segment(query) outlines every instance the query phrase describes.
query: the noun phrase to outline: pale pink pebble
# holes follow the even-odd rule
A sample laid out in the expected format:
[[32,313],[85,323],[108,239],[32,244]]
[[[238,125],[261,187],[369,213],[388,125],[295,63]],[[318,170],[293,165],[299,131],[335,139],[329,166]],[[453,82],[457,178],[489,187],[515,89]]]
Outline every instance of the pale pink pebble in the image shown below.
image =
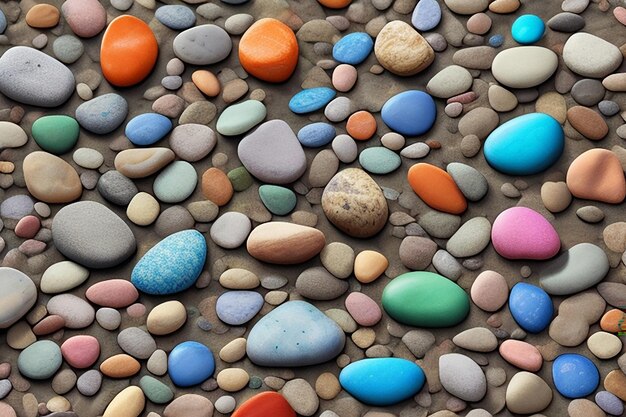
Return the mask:
[[342,92],[346,92],[350,90],[355,85],[357,78],[357,72],[356,68],[351,65],[347,64],[339,64],[334,70],[332,76],[332,83],[336,90]]
[[11,364],[7,362],[3,362],[5,363],[0,363],[0,379],[5,379],[9,377],[11,373]]
[[31,215],[27,215],[18,221],[14,231],[17,237],[29,239],[34,237],[37,233],[41,227],[41,223],[38,217]]
[[539,213],[529,208],[523,207],[512,207],[500,213],[492,224],[492,243],[496,252],[505,258],[512,259],[544,260],[554,257],[559,251],[561,246],[559,236],[553,226]]
[[444,109],[444,111],[446,115],[452,118],[453,118],[459,117],[463,110],[463,106],[461,103],[457,102],[452,102],[454,103],[447,104]]
[[467,22],[467,28],[469,32],[479,35],[483,35],[487,33],[490,29],[492,25],[492,20],[487,14],[483,13],[477,13],[470,17]]
[[614,15],[617,20],[624,25],[626,25],[626,9],[623,7],[619,6],[614,9],[613,12]]
[[474,91],[470,91],[465,93],[449,98],[446,103],[448,104],[456,102],[463,104],[467,104],[472,102],[477,99],[477,95]]
[[143,316],[146,312],[146,306],[140,303],[135,303],[127,308],[126,311],[128,315],[134,318],[138,318]]
[[526,371],[535,372],[541,368],[543,361],[541,353],[535,346],[523,341],[508,339],[501,344],[499,348],[499,352],[503,359],[515,366]]
[[379,322],[382,316],[381,310],[377,303],[372,298],[360,292],[352,292],[346,297],[345,304],[346,308],[349,313],[357,323],[363,326],[373,326]]
[[470,292],[472,301],[480,308],[485,311],[492,312],[499,310],[507,301],[509,292],[509,288],[505,279],[502,275],[494,271],[487,270],[480,273],[472,285]]
[[61,352],[66,362],[72,367],[81,369],[90,367],[92,365],[96,362],[100,354],[100,346],[98,341],[95,337],[88,335],[79,335],[68,338],[61,346]]
[[0,416],[5,417],[16,417],[17,415],[13,407],[12,407],[8,404],[4,402],[0,401]]
[[33,239],[29,239],[22,243],[18,248],[20,252],[29,257],[37,255],[43,252],[46,247],[46,243]]
[[75,34],[81,37],[88,38],[95,36],[104,29],[107,20],[106,11],[102,5],[98,0],[68,0],[63,3],[61,9],[62,13],[69,26]]
[[93,303],[104,307],[121,308],[129,306],[138,299],[139,294],[135,286],[129,281],[122,279],[111,279],[96,283],[89,287],[85,294],[86,298]]

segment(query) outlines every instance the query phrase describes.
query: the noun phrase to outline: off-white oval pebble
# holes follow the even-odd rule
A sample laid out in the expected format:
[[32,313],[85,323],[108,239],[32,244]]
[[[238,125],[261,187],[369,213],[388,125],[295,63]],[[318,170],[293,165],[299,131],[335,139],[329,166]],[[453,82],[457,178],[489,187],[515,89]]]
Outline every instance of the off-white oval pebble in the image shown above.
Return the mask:
[[89,275],[89,270],[78,264],[71,261],[62,261],[49,266],[41,277],[40,286],[41,291],[48,294],[55,294],[68,291],[80,285],[88,279]]
[[260,285],[260,281],[257,275],[252,272],[242,268],[231,268],[220,275],[219,282],[225,288],[239,290],[254,289]]
[[78,148],[73,154],[73,159],[76,164],[84,168],[91,169],[97,169],[103,164],[104,160],[104,156],[98,151],[94,149],[90,148]]
[[225,395],[220,397],[216,400],[214,404],[215,410],[222,414],[226,414],[230,413],[235,409],[236,405],[236,401],[234,397],[227,395]]
[[7,148],[12,148],[19,147],[23,145],[27,142],[28,138],[27,134],[19,125],[6,121],[0,121],[0,149]]
[[588,348],[594,355],[600,359],[609,359],[614,357],[620,353],[622,348],[622,343],[618,336],[604,331],[600,331],[593,334],[588,338],[587,343]]
[[492,64],[492,74],[500,83],[513,88],[528,88],[538,86],[552,76],[558,65],[558,57],[554,52],[546,48],[535,46],[520,46],[506,49],[497,54]]
[[244,369],[238,368],[228,368],[221,371],[217,374],[216,380],[219,387],[223,390],[229,392],[237,392],[246,387],[248,383],[250,378],[248,373]]
[[160,211],[160,206],[157,200],[151,195],[145,192],[139,192],[131,200],[127,208],[127,217],[135,224],[141,226],[146,226],[152,224],[158,216]]
[[154,307],[148,315],[147,320],[147,328],[149,332],[155,335],[166,335],[174,332],[183,326],[187,318],[187,313],[185,307],[180,301],[172,300],[160,304]]
[[406,142],[405,138],[401,134],[394,132],[388,132],[381,137],[381,143],[387,148],[394,151],[398,151],[404,147]]
[[244,357],[246,353],[246,348],[247,342],[245,338],[238,338],[233,340],[224,346],[219,352],[219,356],[223,361],[228,363],[232,363],[236,362]]

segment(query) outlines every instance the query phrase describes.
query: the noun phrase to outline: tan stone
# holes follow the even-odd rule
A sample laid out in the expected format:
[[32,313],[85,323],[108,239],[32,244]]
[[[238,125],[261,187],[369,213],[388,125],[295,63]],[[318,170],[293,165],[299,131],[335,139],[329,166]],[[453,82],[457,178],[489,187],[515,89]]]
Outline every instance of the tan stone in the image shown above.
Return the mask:
[[28,25],[34,28],[41,28],[41,29],[54,27],[59,23],[60,17],[60,12],[56,7],[50,4],[35,4],[27,13],[25,19]]
[[565,123],[567,116],[567,108],[565,98],[559,93],[552,91],[541,95],[537,100],[535,104],[535,108],[536,112],[548,114],[557,120],[561,124]]
[[253,289],[260,285],[260,281],[257,275],[250,271],[242,268],[231,268],[222,273],[219,279],[219,283],[225,288],[230,289],[242,290]]
[[247,342],[245,338],[238,338],[233,340],[227,344],[221,349],[219,353],[219,357],[225,362],[229,363],[233,363],[239,361],[245,356],[246,352],[246,342]]
[[608,373],[604,380],[604,388],[618,397],[623,401],[626,401],[626,375],[621,370],[617,369]]
[[138,192],[131,200],[127,208],[126,215],[134,224],[141,226],[147,226],[153,223],[157,218],[160,212],[160,206],[157,200],[152,195],[145,192]]
[[489,4],[489,0],[475,0],[471,1],[463,0],[444,0],[447,7],[452,11],[458,14],[466,15],[470,15],[481,12],[487,8]]
[[381,253],[373,250],[366,250],[359,253],[356,257],[354,263],[354,274],[358,281],[365,283],[369,283],[375,280],[384,273],[389,265],[387,258]]
[[138,417],[141,413],[145,405],[145,398],[142,390],[136,386],[129,386],[116,395],[107,407],[102,417]]
[[320,231],[311,227],[298,225],[284,222],[270,222],[257,226],[250,234],[247,241],[247,249],[250,255],[259,260],[270,263],[279,264],[297,264],[305,262],[318,254],[322,249],[326,242],[324,234]]
[[165,148],[136,148],[124,150],[118,153],[114,161],[115,168],[126,177],[131,178],[143,178],[151,175],[159,171],[175,159],[175,154],[171,149]]
[[335,398],[341,391],[341,387],[339,382],[337,378],[333,373],[329,372],[324,372],[316,379],[315,386],[315,390],[317,394],[321,399],[326,400],[331,400]]
[[208,417],[213,416],[214,407],[211,401],[202,395],[194,394],[184,394],[174,400],[163,410],[163,417]]
[[506,14],[515,12],[521,5],[520,0],[497,0],[489,5],[489,10],[494,13],[501,14]]
[[29,154],[24,158],[23,166],[24,178],[29,192],[36,198],[47,203],[67,203],[78,199],[82,193],[82,186],[78,174],[72,166],[62,159],[46,152],[37,151]]
[[187,313],[184,305],[180,302],[176,300],[172,300],[159,304],[152,309],[148,315],[147,320],[147,328],[149,332],[155,335],[166,335],[174,332],[183,326],[187,318]]
[[244,369],[238,368],[228,368],[221,371],[217,374],[216,380],[219,387],[221,389],[228,392],[236,392],[246,387],[248,383],[250,378],[248,373]]
[[[138,373],[141,367],[140,363],[130,355],[124,354],[117,354],[103,361],[100,367],[100,371],[105,375],[112,378],[127,378]],[[110,415],[114,417],[114,414]]]
[[551,388],[545,381],[535,374],[523,371],[514,375],[510,381],[506,391],[506,405],[509,411],[520,414],[531,414],[540,412],[546,408],[551,402],[553,395]]
[[228,203],[232,197],[234,192],[232,184],[226,174],[218,168],[213,167],[205,171],[201,180],[201,186],[203,195],[218,206],[222,206]]
[[568,207],[572,200],[571,194],[565,182],[547,182],[542,185],[541,190],[541,197],[544,205],[550,212],[557,213],[564,211]]
[[616,92],[621,92],[626,91],[626,73],[614,73],[616,74],[611,74],[606,77],[602,82],[603,86],[608,90]]
[[408,76],[416,74],[430,66],[434,59],[434,52],[426,40],[414,29],[409,24],[402,21],[396,20],[386,24],[376,38],[374,49],[376,57],[381,65],[392,73],[403,76]]

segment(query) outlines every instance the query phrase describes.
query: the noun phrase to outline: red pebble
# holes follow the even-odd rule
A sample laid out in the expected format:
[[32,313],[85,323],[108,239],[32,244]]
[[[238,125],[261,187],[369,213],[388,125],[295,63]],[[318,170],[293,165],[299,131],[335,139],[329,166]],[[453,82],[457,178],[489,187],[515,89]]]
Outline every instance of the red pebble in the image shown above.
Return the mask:
[[18,221],[14,231],[16,235],[21,238],[29,239],[34,237],[40,229],[41,225],[40,219],[33,215],[27,215]]
[[232,415],[232,417],[296,417],[296,413],[287,401],[281,394],[274,392],[263,392],[252,397],[243,403]]
[[72,367],[81,369],[90,367],[92,365],[96,362],[100,354],[100,346],[98,341],[95,337],[88,335],[78,335],[67,339],[61,346],[61,352],[66,362]]
[[85,294],[86,298],[93,303],[104,307],[119,308],[127,307],[137,300],[139,295],[137,290],[131,282],[123,279],[111,279],[96,283],[88,288]]

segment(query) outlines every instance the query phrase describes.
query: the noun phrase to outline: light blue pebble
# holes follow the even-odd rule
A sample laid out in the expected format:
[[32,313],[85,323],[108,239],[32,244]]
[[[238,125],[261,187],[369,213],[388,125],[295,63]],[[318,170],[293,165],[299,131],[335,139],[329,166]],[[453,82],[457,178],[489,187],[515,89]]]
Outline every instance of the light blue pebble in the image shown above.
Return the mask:
[[196,17],[193,10],[186,6],[180,5],[166,5],[158,8],[155,13],[155,16],[158,21],[171,29],[180,30],[188,29],[194,25],[196,21]]
[[201,273],[205,263],[207,254],[207,246],[204,236],[196,230],[184,230],[166,237],[149,250],[136,264],[131,274],[131,281],[137,289],[147,294],[160,295],[173,294],[185,290],[193,285]]
[[619,397],[610,392],[606,391],[599,391],[595,396],[595,401],[598,405],[604,411],[608,414],[619,416],[623,414],[624,410],[624,406],[622,402]]
[[18,368],[21,374],[28,378],[39,380],[51,378],[62,365],[62,356],[60,348],[57,344],[49,340],[41,340],[32,344],[26,348],[19,354],[17,362]]
[[412,15],[411,22],[415,28],[421,31],[427,31],[436,27],[439,23],[441,19],[441,9],[437,0],[420,0],[417,4]]
[[34,203],[30,196],[26,195],[16,195],[6,198],[0,205],[0,216],[6,218],[18,220],[24,217],[32,212],[34,208]]
[[531,14],[526,14],[518,17],[514,22],[511,28],[512,38],[519,43],[525,45],[532,44],[540,40],[545,31],[545,25],[543,21],[539,16]]
[[542,289],[536,286],[521,282],[512,287],[509,297],[509,308],[512,315],[519,326],[526,331],[532,333],[538,333],[544,330],[551,322],[554,311],[553,303],[549,295]]
[[252,319],[260,310],[265,302],[262,295],[255,291],[229,291],[224,293],[217,299],[216,306],[216,311],[219,318],[225,323],[234,326],[243,325]]
[[343,369],[339,376],[340,384],[344,389],[358,400],[364,403],[377,406],[390,406],[407,399],[418,393],[425,383],[425,375],[422,369],[412,361],[399,358],[371,358],[357,361],[350,364]]
[[336,130],[332,125],[322,122],[318,122],[309,124],[300,129],[297,134],[297,138],[303,146],[314,148],[324,146],[331,142],[336,135]]
[[549,168],[560,158],[564,148],[564,132],[557,120],[547,114],[539,113],[530,113],[511,119],[494,130],[485,141],[483,152],[488,163],[496,170],[509,175],[531,175],[539,173]]
[[552,374],[555,387],[560,394],[570,399],[582,398],[594,392],[599,385],[600,377],[598,370],[592,361],[586,357],[578,354],[567,353],[559,356],[554,360],[552,367]]
[[173,348],[168,357],[168,373],[173,383],[180,387],[188,387],[200,384],[212,376],[215,370],[215,363],[213,354],[209,348],[201,343],[193,341],[187,341],[179,344]]
[[373,174],[378,174],[382,175],[390,173],[399,167],[401,163],[401,159],[399,155],[387,148],[383,147],[371,147],[363,150],[359,156],[359,164],[367,171]]
[[160,140],[172,130],[172,123],[169,118],[157,113],[145,113],[134,117],[127,124],[125,130],[125,134],[132,143],[139,146],[146,146],[151,145]]
[[437,112],[435,103],[431,96],[423,91],[415,90],[410,90],[402,92],[391,97],[383,106],[381,110],[381,116],[385,124],[395,131],[406,136],[418,136],[423,134],[431,129],[435,121]]
[[3,34],[7,27],[7,21],[5,16],[2,11],[1,9],[0,11],[0,34]]
[[197,183],[197,174],[194,167],[189,162],[183,161],[174,161],[158,174],[154,181],[153,188],[155,195],[160,201],[173,204],[181,202],[188,198],[195,190]]
[[357,32],[355,33],[351,33],[343,37],[334,45],[332,53],[334,59],[341,63],[356,65],[362,63],[370,54],[375,44],[369,34],[362,32]]
[[336,93],[333,89],[326,87],[315,87],[317,88],[304,89],[292,97],[289,103],[289,107],[291,111],[297,114],[303,114],[313,112],[322,108],[328,104],[336,95]]
[[497,48],[503,45],[504,41],[504,36],[500,34],[497,34],[490,37],[488,43],[489,41],[489,45],[495,48]]

